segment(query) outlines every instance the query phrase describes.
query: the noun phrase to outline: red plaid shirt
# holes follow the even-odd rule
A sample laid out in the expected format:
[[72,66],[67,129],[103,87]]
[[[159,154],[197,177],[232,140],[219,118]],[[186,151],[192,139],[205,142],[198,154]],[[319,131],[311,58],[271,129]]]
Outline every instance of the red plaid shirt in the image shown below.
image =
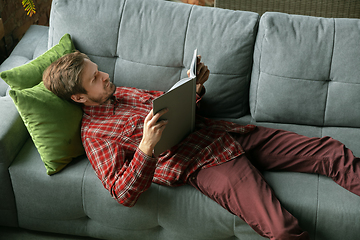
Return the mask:
[[[82,123],[82,140],[88,157],[98,177],[102,182],[104,186],[118,202],[126,206],[133,206],[142,192],[148,189],[152,182],[169,186],[175,186],[184,184],[192,173],[201,168],[206,168],[224,163],[244,153],[239,143],[233,139],[229,132],[244,133],[251,131],[255,126],[251,125],[243,126],[229,122],[212,120],[197,116],[195,131],[180,143],[156,158],[148,156],[138,149],[142,136],[144,119],[152,108],[152,100],[164,93],[157,91],[149,91],[132,88],[118,87],[115,94],[115,100],[110,104],[83,108],[84,112]],[[197,95],[197,101],[202,99]]]

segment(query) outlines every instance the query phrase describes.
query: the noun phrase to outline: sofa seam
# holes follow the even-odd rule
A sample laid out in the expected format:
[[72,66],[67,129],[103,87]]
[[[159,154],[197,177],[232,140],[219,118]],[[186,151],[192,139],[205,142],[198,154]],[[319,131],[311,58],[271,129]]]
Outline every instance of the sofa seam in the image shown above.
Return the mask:
[[134,61],[123,58],[119,56],[106,56],[94,54],[87,54],[88,56],[92,56],[106,58],[116,58],[118,61],[118,59],[124,61],[132,63],[146,65],[146,66],[161,67],[166,67],[175,68],[173,69],[178,68],[184,68],[184,66],[174,66],[164,65],[160,65],[145,63],[137,61]]
[[319,82],[319,83],[322,82],[329,82],[327,81],[314,79],[300,78],[285,76],[278,75],[265,72],[266,71],[262,71],[262,73],[267,75],[276,77],[281,78],[293,79],[294,80],[306,81]]
[[82,190],[81,192],[82,206],[85,216],[88,218],[88,217],[85,201],[85,178],[86,172],[88,168],[90,163],[88,161],[87,163],[83,173],[81,186]]
[[[161,65],[151,64],[135,61],[130,60],[123,58],[120,57],[120,56],[116,58],[118,58],[118,59],[128,62],[132,63],[145,65],[147,66],[160,67],[164,67],[179,68],[184,68],[184,66],[173,66]],[[106,57],[110,58],[112,57],[105,56],[98,56],[100,57]],[[99,55],[90,55],[93,56],[97,56]]]
[[235,74],[223,73],[215,72],[213,73],[214,72],[210,73],[213,75],[217,75],[230,76],[234,76],[242,78],[246,77],[247,79],[249,76],[249,74]]
[[[122,5],[122,10],[119,18],[118,25],[118,31],[117,35],[116,46],[115,50],[114,55],[113,57],[115,58],[114,65],[113,73],[112,74],[114,79],[111,81],[114,82],[115,78],[115,67],[118,60],[119,59],[121,59],[118,53],[118,50],[120,35],[121,24],[123,19],[125,8],[125,6],[127,2],[128,1],[124,0],[123,4]],[[121,6],[120,7],[121,9]]]
[[[194,7],[194,6],[193,4],[190,8],[190,10],[188,14],[186,26],[184,41],[183,46],[183,50],[182,59],[181,61],[183,66],[181,67],[184,68],[185,68],[185,62],[184,64],[185,56],[186,43],[187,41],[189,28],[190,20]],[[180,74],[179,79],[181,76],[181,71]]]
[[118,24],[118,31],[116,43],[117,43],[116,46],[115,52],[114,55],[115,56],[117,55],[119,43],[120,35],[120,30],[123,17],[125,8],[125,3],[126,5],[127,0],[124,0],[122,7],[121,15],[118,22],[119,26]]
[[[47,49],[50,49],[50,45],[51,46],[53,45],[53,41],[54,29],[52,22],[54,21],[54,18],[56,15],[57,14],[51,14],[53,10],[54,9],[56,9],[52,6],[55,6],[57,3],[57,1],[53,1],[51,5],[51,9],[49,21],[49,32],[48,36]],[[51,44],[49,43],[49,39],[51,40]],[[54,15],[55,15],[53,18],[52,16]]]
[[233,236],[236,237],[235,233],[236,227],[236,218],[239,216],[233,215]]
[[348,84],[356,85],[360,85],[360,83],[352,82],[344,82],[329,80],[330,79],[324,80],[310,79],[304,78],[300,78],[285,76],[278,75],[270,73],[263,71],[260,73],[265,74],[271,76],[277,77],[280,78],[286,78],[291,79],[304,81],[321,82],[326,82],[328,83],[330,81],[335,83]]
[[319,207],[319,186],[320,176],[321,175],[317,174],[317,192],[316,196],[317,204],[315,215],[314,232],[314,239],[317,239],[317,228]]
[[159,209],[160,200],[159,202],[160,190],[161,190],[159,186],[157,185],[156,185],[158,189],[157,192],[157,205],[156,203],[157,211],[156,209],[157,215],[157,223],[159,227],[163,227],[160,225],[160,213],[159,211],[160,207]]
[[334,51],[335,43],[335,20],[333,17],[333,39],[331,51],[332,51],[331,56],[329,68],[328,79],[330,80],[326,82],[327,86],[325,103],[324,107],[323,118],[323,126],[325,126],[326,115],[326,111],[328,103],[329,89],[329,85],[331,81],[330,77],[331,73],[332,66],[333,62]]
[[335,34],[336,30],[335,27],[336,27],[335,23],[335,19],[333,18],[332,17],[333,25],[333,35],[332,50],[331,48],[332,52],[330,62],[329,70],[328,79],[331,80],[330,78],[333,62],[334,53],[335,43]]
[[[34,52],[32,52],[32,60],[36,59],[35,58],[35,50],[39,47],[40,43],[41,42],[38,42],[35,47],[34,50]],[[48,32],[44,32],[40,38],[39,36],[39,40],[45,37],[47,33]],[[44,54],[46,52],[45,50]]]
[[[256,117],[258,106],[258,97],[260,76],[262,72],[261,69],[261,60],[262,54],[263,44],[265,37],[267,28],[265,26],[264,33],[261,40],[261,44],[259,49],[259,53],[258,72],[258,76],[256,90],[256,94],[254,106],[254,114],[253,118],[256,119]],[[260,17],[259,23],[258,32],[259,33],[261,19]],[[254,50],[255,52],[256,43],[255,41]],[[266,16],[262,17],[262,18],[266,18]],[[253,81],[253,79],[249,80],[252,81]],[[254,70],[253,68],[252,72]],[[263,21],[265,21],[264,19]]]

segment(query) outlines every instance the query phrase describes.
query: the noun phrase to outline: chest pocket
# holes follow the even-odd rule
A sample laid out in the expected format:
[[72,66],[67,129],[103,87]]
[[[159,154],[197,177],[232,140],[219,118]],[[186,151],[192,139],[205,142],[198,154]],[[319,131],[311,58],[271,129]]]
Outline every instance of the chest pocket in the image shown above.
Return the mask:
[[135,115],[130,117],[129,118],[126,122],[123,123],[121,127],[122,127],[121,135],[124,136],[131,136],[136,132],[138,128],[142,128],[143,125],[142,120],[139,116]]
[[143,123],[144,119],[139,116],[135,115],[131,117],[125,123],[122,131],[120,136],[118,138],[121,143],[122,147],[125,151],[126,155],[133,155],[142,138],[143,127]]
[[140,116],[136,115],[132,116],[123,124],[121,134],[122,138],[126,138],[129,140],[130,137],[134,142],[140,142],[142,136],[144,124],[144,118]]

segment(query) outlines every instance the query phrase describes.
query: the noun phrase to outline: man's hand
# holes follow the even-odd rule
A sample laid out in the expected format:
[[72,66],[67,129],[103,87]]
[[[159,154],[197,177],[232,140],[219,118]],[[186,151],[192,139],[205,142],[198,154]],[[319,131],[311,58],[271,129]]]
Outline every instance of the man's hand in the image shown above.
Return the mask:
[[149,156],[152,156],[155,145],[158,143],[161,137],[162,133],[166,126],[168,120],[164,120],[158,121],[161,116],[168,112],[168,109],[164,109],[154,115],[152,109],[144,120],[143,135],[142,139],[138,147],[140,150]]
[[[210,72],[207,66],[202,62],[201,61],[201,57],[199,54],[197,57],[197,72],[196,74],[197,78],[196,91],[199,95],[200,94],[203,87],[203,84],[208,80]],[[190,70],[188,70],[187,73],[188,77],[190,77]]]

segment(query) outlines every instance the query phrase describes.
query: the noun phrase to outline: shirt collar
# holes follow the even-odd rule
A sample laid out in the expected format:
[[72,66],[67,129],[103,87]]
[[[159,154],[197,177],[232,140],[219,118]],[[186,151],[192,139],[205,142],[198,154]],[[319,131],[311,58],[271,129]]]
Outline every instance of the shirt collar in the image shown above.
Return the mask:
[[102,105],[92,106],[83,106],[83,109],[84,113],[90,116],[102,116],[113,115],[116,107],[119,103],[120,102],[118,98],[114,97],[111,102],[112,103]]

